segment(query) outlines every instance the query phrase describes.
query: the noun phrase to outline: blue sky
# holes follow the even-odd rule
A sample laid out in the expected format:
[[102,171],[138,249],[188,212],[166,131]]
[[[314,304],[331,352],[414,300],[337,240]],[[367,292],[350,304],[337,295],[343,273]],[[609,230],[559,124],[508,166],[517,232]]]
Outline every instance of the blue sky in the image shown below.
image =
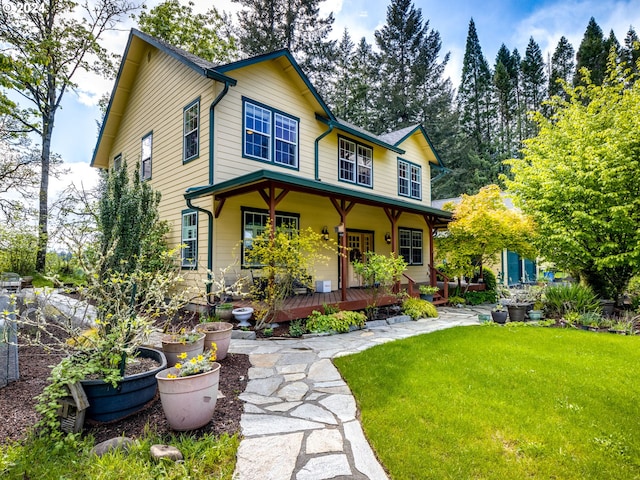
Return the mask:
[[[502,42],[511,50],[517,48],[522,56],[531,35],[539,43],[546,61],[548,54],[552,54],[561,36],[566,36],[577,51],[589,19],[593,16],[607,36],[611,28],[621,42],[631,25],[640,33],[640,0],[513,0],[415,0],[414,5],[422,10],[423,18],[429,21],[430,27],[440,33],[443,53],[450,52],[451,58],[446,73],[457,87],[461,69],[469,21],[473,17],[483,52],[491,66]],[[89,166],[98,131],[96,122],[100,117],[97,101],[103,93],[111,91],[112,82],[99,78],[80,76],[75,79],[79,86],[78,91],[68,93],[57,118],[54,134],[53,149],[62,156],[71,173],[59,181],[52,181],[52,200],[60,189],[72,181],[78,185],[93,186],[98,176]],[[322,5],[321,12],[333,11],[335,19],[333,36],[338,39],[346,26],[356,42],[364,35],[370,43],[374,43],[374,31],[384,26],[389,0],[326,0]],[[125,46],[129,28],[135,25],[129,19],[118,32],[112,32],[105,40],[104,45],[112,51],[121,54]],[[228,0],[214,0],[217,10],[237,11],[238,5]],[[205,11],[211,4],[211,0],[195,0],[196,9]],[[149,0],[145,3],[151,8],[161,0]]]

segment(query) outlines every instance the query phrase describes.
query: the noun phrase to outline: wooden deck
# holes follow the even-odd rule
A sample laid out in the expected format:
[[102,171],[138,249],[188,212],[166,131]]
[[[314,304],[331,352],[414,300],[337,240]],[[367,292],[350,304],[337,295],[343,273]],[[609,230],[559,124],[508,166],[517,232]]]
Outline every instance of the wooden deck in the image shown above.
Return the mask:
[[[307,317],[315,310],[322,312],[322,308],[324,304],[338,306],[340,310],[364,310],[370,302],[371,294],[369,290],[364,288],[349,288],[347,291],[347,297],[346,301],[341,301],[341,291],[333,291],[329,293],[315,293],[296,295],[285,299],[283,307],[275,322],[284,322]],[[397,297],[390,295],[380,295],[377,300],[377,305],[381,307],[398,303]],[[246,300],[238,302],[234,302],[234,307],[251,306],[251,301]],[[437,305],[447,302],[440,297],[436,296],[433,303]]]

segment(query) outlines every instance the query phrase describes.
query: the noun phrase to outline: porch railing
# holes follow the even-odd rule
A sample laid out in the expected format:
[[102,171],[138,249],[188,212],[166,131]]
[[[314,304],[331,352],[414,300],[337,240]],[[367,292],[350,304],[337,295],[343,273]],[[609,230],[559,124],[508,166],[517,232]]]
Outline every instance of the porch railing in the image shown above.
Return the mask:
[[448,276],[431,265],[428,265],[430,273],[430,282],[432,286],[436,286],[439,277],[444,284],[442,292],[442,296],[445,301],[448,300],[449,294],[448,289],[449,291],[449,282],[450,280]]

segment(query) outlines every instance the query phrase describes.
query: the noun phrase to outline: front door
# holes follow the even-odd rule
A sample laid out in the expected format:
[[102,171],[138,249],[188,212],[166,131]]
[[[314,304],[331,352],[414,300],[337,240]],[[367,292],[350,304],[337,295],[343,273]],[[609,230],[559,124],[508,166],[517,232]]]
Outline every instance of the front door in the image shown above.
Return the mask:
[[353,271],[352,263],[356,260],[362,262],[366,261],[365,253],[373,250],[373,232],[363,232],[347,231],[347,246],[349,250],[349,262],[348,283],[348,287],[358,287],[362,286],[363,282],[360,276]]

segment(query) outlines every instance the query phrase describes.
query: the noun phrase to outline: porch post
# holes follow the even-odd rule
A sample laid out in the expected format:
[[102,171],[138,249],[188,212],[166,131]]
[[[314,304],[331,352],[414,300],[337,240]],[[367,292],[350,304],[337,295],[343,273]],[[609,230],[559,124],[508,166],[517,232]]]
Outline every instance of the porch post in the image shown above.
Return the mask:
[[341,250],[340,264],[341,266],[340,278],[341,290],[341,301],[347,301],[347,278],[348,262],[347,253],[346,218],[348,214],[355,205],[355,202],[351,202],[347,203],[345,199],[341,199],[339,204],[337,198],[330,197],[330,200],[337,212],[339,213],[343,230],[340,244]]

